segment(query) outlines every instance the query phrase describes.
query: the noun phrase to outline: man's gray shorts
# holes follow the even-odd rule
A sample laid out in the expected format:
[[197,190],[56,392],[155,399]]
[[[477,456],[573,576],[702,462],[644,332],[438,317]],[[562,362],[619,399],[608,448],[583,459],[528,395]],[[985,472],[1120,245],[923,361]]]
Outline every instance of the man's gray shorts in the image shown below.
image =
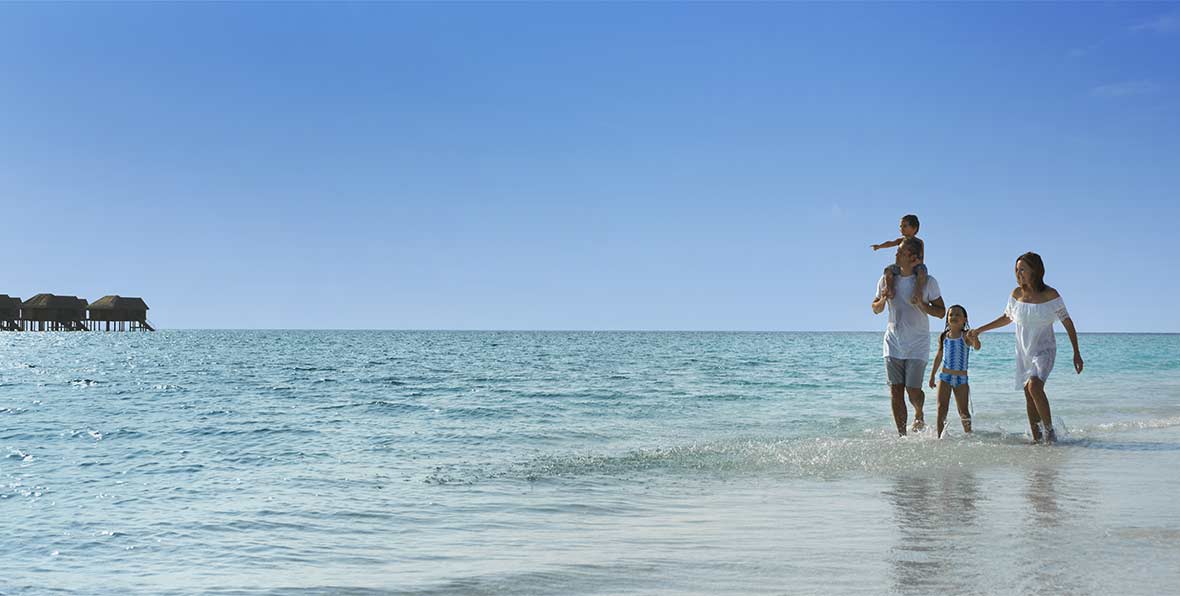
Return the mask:
[[885,363],[888,381],[889,385],[902,385],[913,388],[921,388],[926,364],[926,360],[908,359],[900,359],[885,357]]

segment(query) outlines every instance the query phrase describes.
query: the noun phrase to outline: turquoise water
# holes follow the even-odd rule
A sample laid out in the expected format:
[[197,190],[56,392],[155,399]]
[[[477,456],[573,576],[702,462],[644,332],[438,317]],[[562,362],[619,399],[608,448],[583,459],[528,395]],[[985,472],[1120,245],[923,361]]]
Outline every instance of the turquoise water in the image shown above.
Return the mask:
[[[1085,374],[1073,374],[1064,335],[1048,391],[1064,440],[1056,447],[1028,446],[1023,397],[1012,388],[1012,335],[992,333],[971,363],[976,436],[964,438],[953,421],[949,438],[893,436],[878,333],[714,333],[165,331],[154,333],[0,334],[0,550],[6,558],[0,593],[435,593],[439,594],[992,593],[1159,593],[1180,583],[1180,335],[1082,335]],[[933,420],[933,391],[928,391],[928,419]]]

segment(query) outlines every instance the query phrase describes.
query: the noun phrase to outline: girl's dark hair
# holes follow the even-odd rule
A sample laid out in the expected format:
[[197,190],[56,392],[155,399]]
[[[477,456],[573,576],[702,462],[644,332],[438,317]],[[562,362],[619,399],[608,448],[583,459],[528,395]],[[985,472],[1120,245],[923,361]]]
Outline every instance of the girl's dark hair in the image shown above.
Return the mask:
[[1036,291],[1040,292],[1045,290],[1046,286],[1044,282],[1045,268],[1042,258],[1037,253],[1031,252],[1027,252],[1017,258],[1016,262],[1024,261],[1032,271],[1033,277],[1033,286]]
[[954,304],[947,308],[946,313],[947,318],[944,330],[940,335],[939,342],[940,347],[949,332],[949,317],[951,310],[958,308],[958,309],[962,310],[965,321],[964,322],[964,326],[962,332],[965,334],[970,328],[967,321],[968,317],[966,309],[962,306],[958,304]]

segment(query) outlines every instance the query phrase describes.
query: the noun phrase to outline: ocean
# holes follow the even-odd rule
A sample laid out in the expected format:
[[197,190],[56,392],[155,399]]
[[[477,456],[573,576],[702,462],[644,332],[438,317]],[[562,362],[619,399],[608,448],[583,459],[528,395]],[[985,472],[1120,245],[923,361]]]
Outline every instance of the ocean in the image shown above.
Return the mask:
[[[932,431],[899,438],[893,429],[881,355],[881,333],[180,331],[150,333],[0,333],[0,594],[1154,594],[1180,591],[1180,341],[1178,335],[1082,334],[1085,373],[1072,372],[1068,339],[1060,335],[1058,361],[1047,387],[1062,442],[1054,446],[1030,446],[1022,394],[1013,388],[1013,335],[990,332],[970,365],[976,434],[963,436],[952,405],[949,436],[938,440]],[[934,390],[927,390],[927,421],[934,421]]]

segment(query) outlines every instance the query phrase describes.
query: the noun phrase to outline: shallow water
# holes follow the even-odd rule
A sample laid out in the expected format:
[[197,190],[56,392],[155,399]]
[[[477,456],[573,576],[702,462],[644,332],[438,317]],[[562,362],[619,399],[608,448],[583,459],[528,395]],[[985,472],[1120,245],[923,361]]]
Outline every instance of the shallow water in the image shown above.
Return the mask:
[[[1064,441],[1057,447],[1028,446],[1022,396],[1012,389],[1012,335],[987,334],[983,351],[971,359],[976,436],[964,437],[953,420],[949,438],[893,436],[877,333],[679,333],[164,331],[156,333],[2,334],[0,344],[0,546],[10,562],[0,577],[0,593],[486,593],[605,594],[638,593],[1160,593],[1180,582],[1180,335],[1082,335],[1085,375],[1072,374],[1065,337],[1048,390]],[[934,420],[933,391],[928,391],[928,419]]]

